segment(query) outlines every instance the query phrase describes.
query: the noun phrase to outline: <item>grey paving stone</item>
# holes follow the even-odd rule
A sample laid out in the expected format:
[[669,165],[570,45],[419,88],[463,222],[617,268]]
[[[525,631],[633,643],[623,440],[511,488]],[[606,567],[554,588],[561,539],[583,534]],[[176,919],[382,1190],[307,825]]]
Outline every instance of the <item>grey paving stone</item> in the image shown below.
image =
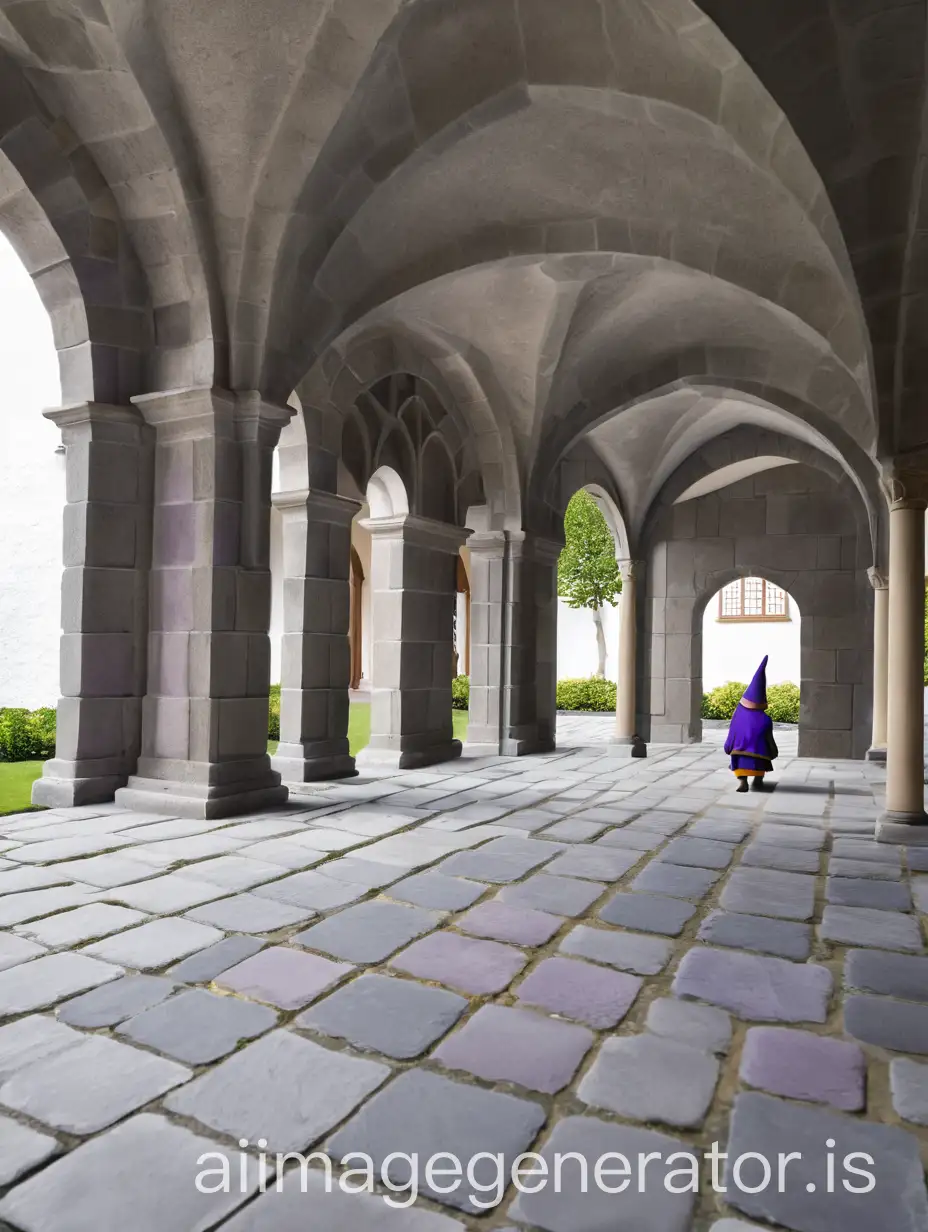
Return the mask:
[[314,870],[297,873],[272,883],[255,887],[254,895],[318,911],[327,911],[355,902],[369,893],[369,887],[341,882]]
[[164,918],[151,921],[86,947],[81,953],[112,963],[117,963],[140,970],[150,970],[160,968],[213,944],[223,938],[220,930],[187,920],[174,918]]
[[739,949],[802,961],[810,957],[812,941],[811,927],[806,924],[755,915],[744,915],[722,911],[712,911],[699,928],[698,939],[725,948]]
[[328,859],[330,853],[318,850],[308,845],[297,834],[290,837],[282,837],[266,839],[246,845],[237,846],[237,854],[247,858],[279,865],[282,872],[288,869],[292,871],[306,870]]
[[537,1006],[600,1029],[613,1027],[624,1018],[638,994],[643,982],[640,978],[571,959],[554,956],[542,961],[519,986],[517,994],[520,1003]]
[[122,968],[83,954],[62,953],[43,956],[0,973],[0,1016],[17,1014],[50,1006],[59,1001],[118,978],[124,973]]
[[666,840],[666,836],[656,831],[644,829],[633,830],[628,827],[608,831],[592,845],[598,847],[615,847],[644,852],[652,851],[663,844]]
[[800,965],[777,958],[697,947],[685,954],[674,980],[673,991],[677,996],[704,1001],[721,1007],[749,1021],[825,1022],[833,984],[831,973],[826,967],[812,964]]
[[123,977],[66,1002],[58,1008],[57,1015],[59,1020],[76,1027],[94,1028],[112,1026],[163,1001],[172,993],[176,986],[172,981],[156,976],[137,975]]
[[761,1027],[748,1030],[741,1060],[740,1075],[743,1082],[773,1094],[813,1102],[829,1104],[849,1112],[863,1110],[865,1100],[866,1058],[857,1044],[815,1035],[805,1031]]
[[30,866],[16,867],[12,869],[0,871],[0,895],[5,896],[25,891],[29,891],[67,883],[70,879],[61,869],[62,865],[54,865],[46,868]]
[[448,1068],[464,1070],[491,1082],[511,1082],[531,1090],[554,1094],[569,1083],[594,1040],[592,1032],[582,1027],[556,1021],[523,1009],[497,1005],[485,1005],[456,1032],[439,1045],[432,1057]]
[[0,1086],[0,1103],[33,1119],[69,1133],[88,1134],[102,1129],[188,1079],[191,1072],[185,1067],[102,1036],[93,1036],[74,1047],[18,1070]]
[[756,842],[785,846],[812,851],[821,851],[825,843],[825,832],[819,828],[813,828],[798,824],[778,824],[764,821],[758,829],[756,835]]
[[421,1208],[395,1209],[388,1206],[380,1195],[344,1193],[337,1183],[327,1188],[323,1171],[297,1169],[285,1176],[281,1190],[275,1184],[255,1202],[222,1225],[222,1232],[307,1232],[307,1210],[312,1210],[312,1232],[464,1232],[463,1223]]
[[896,997],[904,1000],[928,1003],[928,958],[920,958],[888,952],[864,950],[850,950],[846,958],[844,972],[844,985],[848,988]]
[[627,874],[643,857],[642,853],[632,850],[599,846],[584,846],[569,850],[560,855],[547,866],[547,871],[553,875],[571,877],[600,882],[609,882],[618,880]]
[[426,871],[405,879],[391,886],[389,890],[390,898],[428,909],[454,911],[462,910],[473,904],[486,890],[486,885],[446,876],[436,871]]
[[153,877],[156,870],[130,855],[115,852],[108,854],[68,861],[61,866],[61,871],[68,881],[105,888],[121,886]]
[[667,836],[677,833],[687,824],[688,816],[683,813],[656,810],[644,813],[628,826],[634,830],[649,829]]
[[0,1082],[24,1067],[81,1044],[86,1038],[83,1034],[57,1022],[54,1018],[37,1015],[30,1015],[0,1028]]
[[58,1143],[55,1138],[38,1132],[19,1123],[5,1116],[0,1115],[0,1187],[10,1184],[25,1172],[48,1159],[58,1148]]
[[928,1126],[928,1065],[919,1063],[906,1058],[897,1058],[890,1063],[890,1082],[894,1109],[902,1119],[919,1125]]
[[897,869],[901,868],[901,856],[899,850],[887,845],[879,843],[872,838],[868,840],[841,838],[835,838],[832,847],[832,856],[890,865]]
[[451,992],[422,985],[410,980],[368,973],[355,979],[296,1018],[296,1026],[344,1039],[357,1048],[376,1051],[398,1059],[410,1059],[421,1054],[437,1039],[448,1032],[468,1006],[467,1000]]
[[217,1131],[252,1141],[265,1137],[272,1152],[301,1150],[349,1115],[354,1108],[391,1075],[387,1065],[328,1049],[291,1032],[278,1030],[239,1051],[167,1098],[167,1110],[191,1117]]
[[901,879],[901,871],[897,866],[855,859],[833,858],[829,859],[828,870],[830,875],[853,878],[864,878],[897,881]]
[[847,996],[844,1005],[844,1026],[847,1034],[863,1042],[895,1051],[928,1055],[928,1005],[910,1003],[885,997]]
[[706,1052],[677,1040],[650,1034],[628,1037],[610,1037],[605,1040],[596,1059],[578,1086],[578,1098],[595,1107],[606,1109],[633,1120],[657,1122],[678,1127],[693,1127],[701,1123],[711,1102],[719,1072],[719,1062]]
[[588,959],[640,975],[655,975],[660,973],[669,962],[672,952],[672,943],[656,937],[650,937],[581,925],[576,925],[561,942],[559,949],[562,953]]
[[[681,1151],[699,1155],[689,1145],[653,1131],[603,1122],[595,1118],[571,1116],[557,1122],[548,1141],[539,1152],[546,1165],[547,1177],[554,1176],[556,1158],[564,1159],[560,1189],[549,1183],[534,1193],[521,1193],[508,1211],[513,1218],[552,1232],[688,1232],[695,1198],[693,1194],[669,1191],[666,1181],[668,1171],[681,1166],[679,1158],[668,1168],[666,1161]],[[599,1158],[619,1169],[621,1165],[618,1156],[629,1161],[633,1179],[623,1193],[610,1192],[590,1180]],[[638,1162],[642,1156],[651,1156],[643,1193],[637,1181]],[[583,1170],[565,1158],[576,1153],[586,1161],[587,1184],[582,1184]],[[603,1175],[608,1187],[613,1190],[623,1183],[618,1170],[614,1176]]]
[[[347,856],[324,864],[320,870],[324,876],[350,886],[363,886],[368,890],[382,888],[406,876],[415,865],[414,860],[403,866],[396,865],[391,862],[380,862],[374,859]],[[404,836],[400,836],[396,841],[401,841]],[[416,836],[412,835],[410,841],[414,840]]]
[[186,913],[186,918],[223,929],[235,929],[252,933],[269,933],[307,921],[316,914],[311,910],[246,893],[208,903],[192,909]]
[[499,901],[542,911],[559,916],[575,917],[583,914],[606,890],[606,885],[567,877],[553,876],[547,873],[539,873],[518,884],[501,887],[496,896]]
[[741,1220],[729,1219],[724,1219],[711,1225],[709,1232],[766,1232],[759,1225],[749,1224]]
[[815,881],[813,877],[793,873],[754,868],[738,868],[732,874],[722,893],[720,903],[724,909],[732,912],[805,921],[811,919],[814,913]]
[[22,937],[13,935],[9,933],[0,933],[0,971],[3,971],[46,953],[46,947]]
[[511,814],[500,819],[497,824],[505,828],[526,832],[535,832],[551,824],[551,814],[538,809],[526,809]]
[[646,1022],[647,1029],[657,1035],[677,1040],[707,1052],[722,1054],[727,1052],[731,1042],[732,1030],[731,1019],[727,1013],[712,1006],[682,1001],[669,997],[656,999],[649,1007]]
[[[77,1148],[13,1189],[0,1203],[0,1217],[29,1232],[117,1232],[121,1229],[136,1232],[166,1232],[171,1229],[201,1232],[241,1205],[258,1186],[258,1161],[246,1158],[244,1187],[239,1178],[240,1154],[155,1115],[141,1114]],[[196,1161],[211,1151],[227,1156],[236,1181],[227,1192],[201,1193],[195,1180],[205,1165]],[[120,1177],[132,1178],[129,1184],[115,1182]]]
[[887,911],[906,912],[912,910],[912,898],[908,887],[898,882],[876,880],[829,877],[826,883],[826,897],[829,904],[870,908]]
[[101,903],[96,903],[62,912],[16,928],[17,933],[50,948],[57,948],[76,945],[117,932],[139,923],[149,918],[143,913],[119,906]]
[[711,840],[691,837],[687,835],[672,840],[660,855],[659,861],[684,866],[714,870],[726,869],[733,859],[733,848],[729,845]]
[[[911,847],[906,849],[908,864],[911,871],[928,872],[928,848]],[[0,881],[0,889],[5,883],[5,879]]]
[[639,931],[669,936],[679,936],[686,924],[696,912],[696,908],[690,904],[676,899],[651,894],[619,892],[599,911],[600,918],[608,923]]
[[843,944],[889,950],[922,952],[924,947],[918,923],[914,917],[898,913],[857,907],[828,906],[824,910],[820,933],[822,938]]
[[819,852],[754,841],[746,848],[741,861],[742,867],[754,867],[814,875],[819,872],[821,861]]
[[476,850],[458,852],[442,862],[438,870],[445,875],[462,877],[484,882],[502,884],[517,881],[530,871],[558,854],[559,846],[530,839],[495,839]]
[[557,822],[544,831],[542,838],[571,843],[585,843],[597,837],[606,828],[605,823],[574,817],[569,817]]
[[198,878],[195,872],[199,865],[192,865],[182,872],[170,873],[128,886],[115,888],[106,892],[106,898],[155,915],[165,915],[184,910],[227,895],[229,891],[218,884]]
[[[449,1153],[459,1160],[474,1160],[472,1174],[478,1186],[488,1186],[487,1191],[474,1193],[465,1183],[450,1193],[439,1193],[429,1184],[428,1175],[419,1175],[419,1191],[441,1203],[472,1213],[482,1210],[475,1201],[489,1204],[496,1170],[493,1160],[475,1157],[484,1152],[501,1156],[508,1174],[514,1159],[528,1148],[544,1122],[545,1110],[534,1101],[489,1091],[417,1069],[403,1073],[370,1100],[331,1138],[326,1149],[336,1159],[359,1152],[370,1156],[379,1175],[386,1157],[397,1152],[426,1159],[438,1153]],[[393,1157],[386,1172],[394,1186],[409,1185],[411,1175],[409,1162]]]
[[928,878],[924,877],[918,877],[913,879],[912,886],[917,910],[922,913],[928,914]]
[[119,1027],[119,1032],[135,1042],[143,1044],[180,1061],[198,1065],[217,1060],[226,1055],[244,1041],[256,1038],[276,1025],[278,1015],[268,1007],[214,994],[202,989],[194,989],[180,994],[131,1018]]
[[229,892],[248,890],[264,882],[280,877],[281,869],[279,865],[237,855],[224,855],[197,862],[195,869],[197,878],[225,887]]
[[265,942],[250,936],[233,935],[226,938],[212,946],[195,954],[169,969],[168,974],[178,981],[189,983],[209,982],[222,972],[257,953],[263,948]]
[[97,891],[93,887],[72,885],[54,887],[14,893],[0,899],[0,928],[5,928],[86,903]]
[[457,928],[472,935],[527,946],[544,945],[558,930],[564,922],[561,918],[529,908],[509,904],[499,901],[490,901],[474,907],[454,923]]
[[724,819],[707,815],[691,825],[686,832],[686,837],[705,839],[737,845],[741,843],[751,831],[751,823],[738,819]]
[[721,873],[695,868],[689,868],[655,861],[646,867],[631,883],[631,887],[634,891],[657,894],[685,900],[698,900],[703,898],[720,879]]
[[353,962],[373,963],[382,961],[415,938],[437,926],[441,919],[440,913],[379,900],[351,906],[296,935],[292,942]]
[[417,941],[392,959],[390,965],[419,978],[441,983],[473,995],[488,994],[502,991],[525,965],[527,958],[521,951],[497,942],[469,938],[449,932],[438,932]]
[[[917,1140],[899,1128],[843,1117],[826,1110],[801,1106],[756,1093],[744,1093],[736,1096],[731,1124],[725,1180],[728,1204],[742,1212],[802,1232],[828,1232],[831,1228],[851,1232],[870,1232],[879,1227],[897,1232],[921,1232],[928,1224],[928,1202]],[[770,1162],[790,1152],[798,1156],[789,1163],[782,1186],[774,1183],[753,1195],[736,1187],[731,1173],[733,1162],[746,1153],[758,1153]],[[871,1156],[873,1165],[857,1158],[853,1164],[876,1177],[876,1184],[867,1194],[868,1179],[845,1172],[841,1161],[858,1152]],[[836,1180],[831,1193],[825,1181],[830,1142],[837,1143]],[[762,1178],[760,1164],[744,1165],[741,1179],[747,1187],[758,1187]],[[848,1192],[842,1181],[847,1180],[856,1192]]]
[[214,982],[218,988],[245,996],[285,1010],[301,1009],[355,969],[351,965],[337,962],[283,946],[277,946],[265,949],[221,973]]

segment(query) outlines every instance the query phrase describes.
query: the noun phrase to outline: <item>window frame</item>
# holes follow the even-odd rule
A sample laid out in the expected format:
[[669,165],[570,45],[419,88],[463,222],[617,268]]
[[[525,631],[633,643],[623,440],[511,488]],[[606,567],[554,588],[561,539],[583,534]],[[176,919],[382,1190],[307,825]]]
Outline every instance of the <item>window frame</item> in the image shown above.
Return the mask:
[[[762,596],[762,613],[757,615],[745,615],[745,584],[748,578],[742,577],[722,587],[718,593],[718,611],[717,622],[722,623],[773,623],[788,622],[792,620],[790,609],[790,596],[784,588],[778,586],[784,597],[784,609],[782,613],[767,613],[768,587],[777,585],[766,579],[758,579],[764,582]],[[725,614],[723,608],[724,592],[737,582],[740,587],[740,610],[738,615]]]

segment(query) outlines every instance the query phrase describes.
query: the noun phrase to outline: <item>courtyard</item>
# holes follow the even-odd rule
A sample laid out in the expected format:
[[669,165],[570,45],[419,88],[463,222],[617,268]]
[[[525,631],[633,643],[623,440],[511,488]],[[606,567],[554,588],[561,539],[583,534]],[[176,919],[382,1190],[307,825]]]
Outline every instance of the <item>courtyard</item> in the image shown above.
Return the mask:
[[[125,812],[112,804],[25,814],[0,821],[0,1077],[0,1221],[27,1232],[130,1228],[135,1232],[408,1230],[432,1232],[506,1224],[562,1232],[611,1228],[653,1232],[744,1232],[750,1228],[924,1231],[928,1220],[922,1161],[928,1142],[928,962],[925,952],[928,864],[924,849],[878,846],[872,834],[886,775],[872,763],[795,758],[788,742],[768,791],[736,795],[719,745],[652,746],[647,760],[610,757],[599,717],[568,718],[558,753],[521,760],[464,757],[453,765],[314,786],[275,811],[213,822]],[[520,1154],[566,1158],[560,1187],[515,1188],[484,1159],[460,1189],[420,1177],[409,1195],[410,1166],[394,1155],[364,1194],[325,1189],[326,1163],[360,1151],[380,1170],[391,1153],[501,1156],[507,1170]],[[656,1155],[646,1192],[580,1191],[578,1158],[637,1157]],[[724,1161],[697,1194],[664,1189],[665,1160],[678,1151],[708,1160],[714,1144],[733,1159],[751,1153],[735,1183]],[[761,1163],[795,1151],[784,1189],[764,1188]],[[199,1173],[228,1159],[232,1183],[200,1185]]]

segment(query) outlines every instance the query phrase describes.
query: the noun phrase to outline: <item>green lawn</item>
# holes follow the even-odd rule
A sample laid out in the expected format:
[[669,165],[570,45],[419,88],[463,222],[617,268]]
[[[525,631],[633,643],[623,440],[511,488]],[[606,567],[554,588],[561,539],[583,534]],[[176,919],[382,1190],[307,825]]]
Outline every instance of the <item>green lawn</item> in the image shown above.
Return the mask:
[[41,776],[43,760],[30,760],[21,762],[0,763],[0,816],[23,811],[31,807],[31,788],[34,781]]
[[[34,781],[40,777],[43,763],[40,759],[13,763],[0,763],[0,816],[23,811],[31,807],[31,788]],[[356,754],[368,744],[370,737],[370,703],[354,703],[350,706],[348,735],[351,754]],[[454,736],[462,742],[466,739],[469,715],[466,711],[452,710]],[[270,753],[276,752],[277,742],[269,742],[268,749]]]

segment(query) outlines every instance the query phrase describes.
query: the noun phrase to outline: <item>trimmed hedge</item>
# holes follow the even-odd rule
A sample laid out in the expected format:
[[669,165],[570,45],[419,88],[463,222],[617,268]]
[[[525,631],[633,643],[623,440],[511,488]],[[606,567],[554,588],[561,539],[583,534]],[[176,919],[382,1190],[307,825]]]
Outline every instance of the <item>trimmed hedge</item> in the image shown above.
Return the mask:
[[[767,686],[768,712],[773,722],[792,723],[799,723],[800,695],[799,685],[789,682]],[[714,720],[730,720],[747,686],[740,682],[728,682],[703,695],[702,718]]]
[[452,680],[452,709],[465,710],[469,710],[469,677],[465,675],[459,675]]
[[268,736],[270,740],[280,741],[281,684],[270,685],[269,696],[269,711]]
[[56,713],[54,709],[46,707],[31,712],[25,708],[0,708],[0,761],[16,762],[34,759],[45,759],[55,756]]
[[616,710],[617,685],[613,682],[594,677],[584,678],[569,678],[557,681],[556,704],[558,710],[604,712]]

